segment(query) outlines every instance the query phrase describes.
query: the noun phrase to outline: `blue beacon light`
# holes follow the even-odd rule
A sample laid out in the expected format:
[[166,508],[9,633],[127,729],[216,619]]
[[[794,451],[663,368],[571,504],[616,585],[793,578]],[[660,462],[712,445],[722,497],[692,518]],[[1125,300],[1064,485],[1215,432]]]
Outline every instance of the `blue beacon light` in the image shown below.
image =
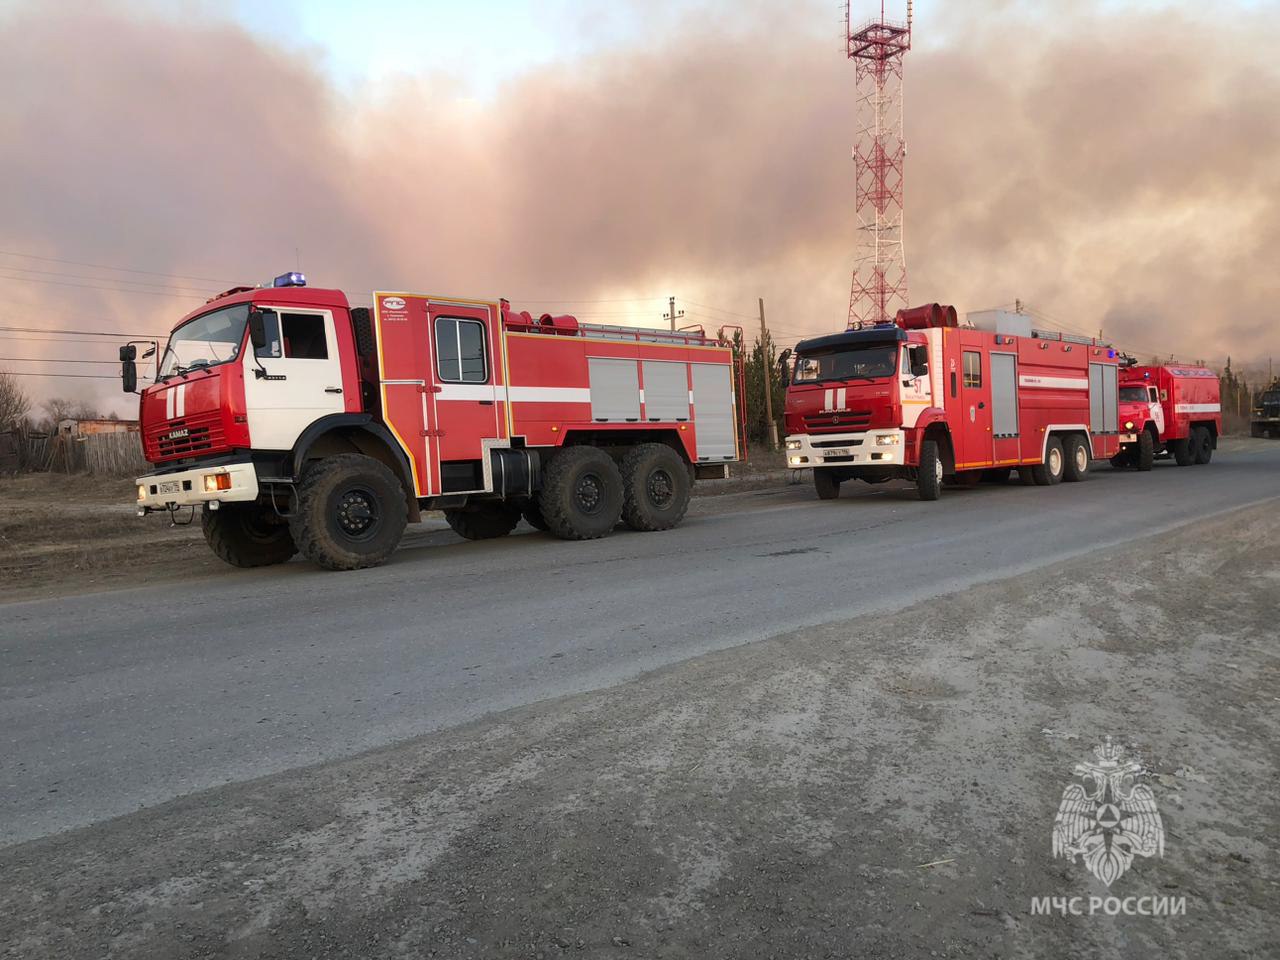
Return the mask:
[[272,283],[272,287],[305,287],[307,282],[305,275],[300,272],[288,272],[275,277]]

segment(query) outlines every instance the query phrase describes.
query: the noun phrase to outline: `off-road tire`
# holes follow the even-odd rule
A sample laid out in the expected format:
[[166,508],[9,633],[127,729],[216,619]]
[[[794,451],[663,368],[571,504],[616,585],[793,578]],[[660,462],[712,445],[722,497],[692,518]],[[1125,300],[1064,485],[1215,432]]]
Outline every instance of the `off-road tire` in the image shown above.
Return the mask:
[[813,469],[813,477],[815,492],[820,500],[833,500],[839,497],[841,482],[835,475],[834,471],[827,469]]
[[624,491],[622,519],[633,530],[649,532],[671,529],[680,523],[688,509],[692,491],[692,484],[687,464],[671,447],[657,442],[635,445],[623,458],[620,467]]
[[1137,470],[1144,472],[1152,470],[1155,456],[1155,439],[1150,430],[1143,429],[1138,435],[1136,449],[1132,454],[1134,464]]
[[1206,427],[1198,427],[1193,434],[1195,441],[1195,463],[1199,465],[1206,465],[1210,463],[1214,452],[1212,432]]
[[943,475],[943,467],[937,440],[924,440],[921,445],[916,483],[919,498],[923,501],[938,501],[941,492]]
[[474,506],[468,509],[444,510],[445,518],[451,528],[460,536],[469,540],[487,540],[509,535],[519,523],[521,511],[510,505],[502,502],[493,502]]
[[1181,467],[1192,465],[1195,461],[1194,446],[1190,437],[1182,439],[1169,441],[1167,446],[1177,465]]
[[207,504],[202,507],[201,528],[207,543],[216,556],[231,565],[243,568],[252,568],[279,564],[287,561],[298,551],[287,524],[269,508],[257,503],[224,503],[216,510],[211,510]]
[[1082,436],[1074,434],[1067,438],[1064,447],[1064,456],[1063,481],[1068,482],[1080,482],[1088,478],[1090,467],[1089,447]]
[[1061,441],[1056,437],[1052,437],[1048,440],[1045,452],[1045,459],[1043,463],[1032,466],[1032,473],[1035,484],[1042,486],[1054,485],[1062,481],[1065,467],[1065,455]]
[[535,499],[526,502],[523,507],[521,512],[524,519],[530,526],[539,531],[548,531],[548,526]]
[[550,532],[561,539],[572,540],[595,539],[610,535],[620,518],[624,500],[624,485],[618,466],[608,454],[597,448],[589,446],[565,447],[553,456],[544,473],[542,490],[538,493],[537,504]]
[[301,553],[317,565],[329,570],[351,570],[376,566],[384,562],[399,544],[407,521],[407,506],[405,492],[399,480],[386,465],[372,458],[356,454],[341,454],[315,461],[306,467],[297,489],[297,500],[289,529]]

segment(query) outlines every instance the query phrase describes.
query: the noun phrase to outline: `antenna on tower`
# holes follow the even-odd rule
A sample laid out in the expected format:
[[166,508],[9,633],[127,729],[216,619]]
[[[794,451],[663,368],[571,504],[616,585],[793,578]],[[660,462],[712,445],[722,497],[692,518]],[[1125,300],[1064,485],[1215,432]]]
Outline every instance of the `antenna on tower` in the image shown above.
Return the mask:
[[853,29],[851,17],[851,0],[846,0],[844,28],[847,58],[855,61],[858,114],[857,141],[854,146],[856,211],[859,222],[859,236],[852,275],[848,322],[850,328],[892,320],[898,308],[907,307],[907,281],[903,240],[903,208],[905,149],[903,130],[903,57],[911,46],[913,2],[908,0],[906,23],[887,20],[882,0],[880,17]]

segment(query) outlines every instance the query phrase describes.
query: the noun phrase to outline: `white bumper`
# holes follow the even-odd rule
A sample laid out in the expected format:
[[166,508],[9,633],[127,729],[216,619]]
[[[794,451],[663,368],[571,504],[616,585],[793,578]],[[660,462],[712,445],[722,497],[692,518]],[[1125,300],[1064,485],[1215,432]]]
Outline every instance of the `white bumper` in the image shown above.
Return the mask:
[[903,465],[905,453],[905,435],[902,429],[879,429],[860,433],[838,434],[792,435],[785,438],[787,465],[791,470],[827,466],[835,467]]
[[[139,489],[137,505],[141,513],[149,509],[165,509],[169,506],[192,506],[210,502],[254,501],[259,495],[259,484],[253,463],[234,463],[217,466],[198,467],[185,471],[150,475],[138,478],[136,482]],[[224,489],[209,490],[206,486],[206,477],[228,476],[229,486]]]

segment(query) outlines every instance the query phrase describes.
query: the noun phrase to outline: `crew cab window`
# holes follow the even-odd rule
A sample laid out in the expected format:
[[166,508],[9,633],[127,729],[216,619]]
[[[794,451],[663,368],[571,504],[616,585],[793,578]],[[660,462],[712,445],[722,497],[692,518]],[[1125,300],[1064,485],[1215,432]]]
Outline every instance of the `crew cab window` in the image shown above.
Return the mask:
[[908,350],[907,363],[907,372],[914,376],[927,376],[929,371],[928,366],[928,346],[910,346]]
[[485,345],[485,326],[481,321],[447,317],[437,317],[435,323],[438,378],[443,382],[484,383],[488,380],[487,355]]
[[263,319],[267,342],[265,346],[256,350],[256,355],[261,358],[328,359],[325,319],[322,315],[264,312]]
[[981,353],[966,350],[963,354],[963,384],[965,388],[982,388]]

